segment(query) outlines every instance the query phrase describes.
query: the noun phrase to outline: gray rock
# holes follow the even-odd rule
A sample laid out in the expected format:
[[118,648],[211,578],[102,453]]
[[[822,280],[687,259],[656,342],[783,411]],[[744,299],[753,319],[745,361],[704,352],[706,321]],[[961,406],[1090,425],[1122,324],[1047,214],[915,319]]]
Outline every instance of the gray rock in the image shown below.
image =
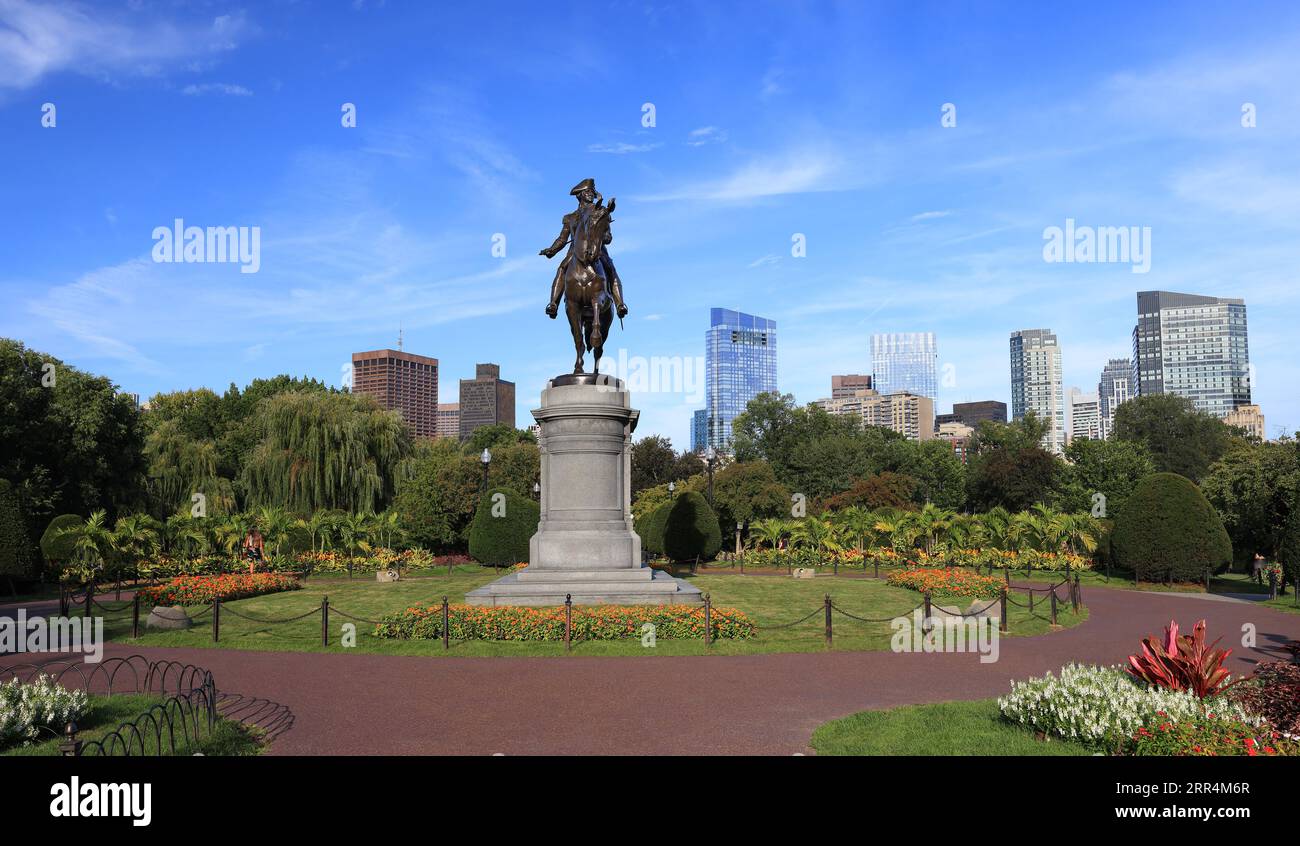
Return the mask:
[[995,599],[976,599],[965,612],[969,615],[973,614],[980,617],[987,617],[995,619],[1000,619],[1001,612],[1000,607],[1000,603]]
[[169,607],[154,606],[146,619],[146,628],[169,630],[190,629],[193,623],[182,606],[173,606]]
[[793,571],[793,577],[797,579],[811,579],[816,577],[816,573],[815,568],[795,568]]
[[395,582],[399,580],[400,576],[398,571],[394,569],[388,570],[382,570],[382,569],[376,572],[376,578],[377,582]]

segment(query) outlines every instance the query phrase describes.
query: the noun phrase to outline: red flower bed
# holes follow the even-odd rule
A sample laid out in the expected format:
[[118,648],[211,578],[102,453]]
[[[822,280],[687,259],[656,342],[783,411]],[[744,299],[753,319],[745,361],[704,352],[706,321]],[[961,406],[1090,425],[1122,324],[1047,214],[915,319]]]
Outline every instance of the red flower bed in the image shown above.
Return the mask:
[[886,580],[889,584],[912,589],[923,593],[928,592],[939,595],[948,595],[975,598],[997,598],[1003,589],[1003,582],[996,577],[979,575],[968,569],[956,568],[931,569],[917,568],[889,573]]
[[181,576],[158,586],[142,588],[137,592],[143,603],[155,605],[174,605],[191,606],[211,603],[215,599],[226,601],[297,589],[302,587],[294,577],[276,573],[256,573],[210,576]]

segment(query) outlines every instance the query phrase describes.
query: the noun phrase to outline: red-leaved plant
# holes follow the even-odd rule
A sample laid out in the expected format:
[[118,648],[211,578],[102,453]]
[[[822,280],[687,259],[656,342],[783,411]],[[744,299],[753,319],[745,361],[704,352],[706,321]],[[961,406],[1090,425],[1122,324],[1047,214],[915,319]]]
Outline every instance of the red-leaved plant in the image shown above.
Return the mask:
[[1192,635],[1179,635],[1178,622],[1172,621],[1165,627],[1164,642],[1160,644],[1154,635],[1143,639],[1141,654],[1129,656],[1127,670],[1130,675],[1153,685],[1177,691],[1190,691],[1199,698],[1215,696],[1238,684],[1240,680],[1230,680],[1230,674],[1221,667],[1233,650],[1215,648],[1221,638],[1208,646],[1205,642],[1206,622],[1202,620],[1195,624]]

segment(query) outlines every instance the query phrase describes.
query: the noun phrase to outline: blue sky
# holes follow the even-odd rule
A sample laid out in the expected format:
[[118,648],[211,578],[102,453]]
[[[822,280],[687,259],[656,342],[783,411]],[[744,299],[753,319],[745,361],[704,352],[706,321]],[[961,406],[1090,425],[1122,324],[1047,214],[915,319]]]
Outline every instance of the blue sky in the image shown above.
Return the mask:
[[[535,254],[556,236],[572,184],[589,175],[618,203],[612,248],[632,313],[609,347],[632,356],[699,357],[710,306],[736,308],[778,320],[780,387],[804,403],[828,394],[831,373],[868,372],[871,332],[933,331],[952,379],[938,403],[1009,397],[1008,332],[1048,326],[1060,336],[1067,384],[1093,391],[1106,358],[1128,356],[1137,290],[1162,289],[1245,298],[1256,392],[1272,435],[1300,428],[1292,337],[1300,306],[1300,9],[1291,4],[1092,3],[1070,9],[1035,3],[438,3],[216,2],[46,3],[0,0],[0,331],[145,395],[291,372],[338,383],[351,352],[394,345],[400,323],[408,350],[440,358],[444,402],[479,361],[495,361],[518,386],[518,425],[526,425],[545,379],[567,370],[573,358],[566,328],[542,315],[554,264]],[[1069,218],[1082,225],[1152,227],[1151,272],[1135,275],[1126,264],[1045,264],[1042,231]],[[152,231],[182,217],[188,225],[261,227],[261,270],[243,275],[235,265],[153,263]],[[687,447],[693,398],[683,391],[640,394],[641,428]],[[356,104],[357,127],[341,127],[341,104]],[[56,105],[57,126],[41,127],[42,104]],[[940,126],[943,103],[956,105],[956,127]],[[1242,103],[1255,104],[1257,126],[1241,126]],[[791,256],[794,234],[806,236],[807,256]],[[494,234],[506,235],[506,257],[492,256]],[[655,104],[655,126],[642,126],[644,103]]]

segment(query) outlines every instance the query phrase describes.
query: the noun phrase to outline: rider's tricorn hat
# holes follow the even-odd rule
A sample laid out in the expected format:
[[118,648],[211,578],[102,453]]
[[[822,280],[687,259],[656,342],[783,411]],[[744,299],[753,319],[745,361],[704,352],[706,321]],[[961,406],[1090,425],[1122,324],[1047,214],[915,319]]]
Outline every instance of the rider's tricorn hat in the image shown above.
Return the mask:
[[596,190],[594,180],[593,178],[586,178],[577,184],[570,192],[571,196],[576,196],[585,190],[591,190],[594,194]]

